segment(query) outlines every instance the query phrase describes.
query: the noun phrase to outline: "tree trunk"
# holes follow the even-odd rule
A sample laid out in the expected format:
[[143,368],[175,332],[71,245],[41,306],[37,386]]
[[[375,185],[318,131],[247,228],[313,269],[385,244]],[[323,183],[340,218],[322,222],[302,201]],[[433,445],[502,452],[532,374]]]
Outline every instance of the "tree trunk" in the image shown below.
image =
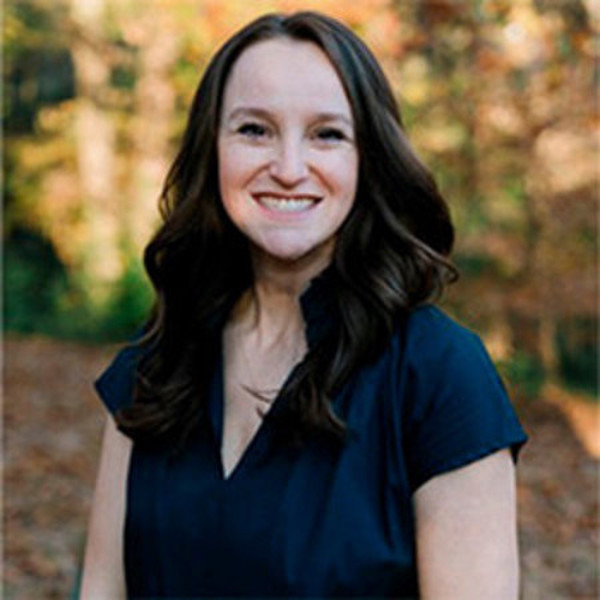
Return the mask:
[[169,76],[173,69],[177,54],[177,37],[175,31],[166,23],[148,18],[141,29],[145,33],[139,47],[141,67],[136,85],[136,114],[134,124],[135,165],[133,167],[133,188],[126,216],[128,240],[138,255],[147,242],[157,221],[157,202],[168,167],[169,159],[169,137],[172,130],[173,115],[175,108],[175,94]]
[[119,252],[119,240],[118,199],[115,193],[115,125],[102,103],[106,98],[109,85],[110,69],[101,51],[102,27],[105,5],[104,0],[71,0],[70,8],[74,31],[72,50],[78,94],[75,125],[77,154],[83,213],[87,231],[87,242],[81,253],[83,275],[92,301],[100,303],[109,295],[111,286],[121,274],[122,268]]
[[559,377],[559,360],[557,352],[556,340],[557,334],[557,322],[555,316],[546,310],[540,314],[538,336],[538,349],[544,370],[549,381],[556,381]]

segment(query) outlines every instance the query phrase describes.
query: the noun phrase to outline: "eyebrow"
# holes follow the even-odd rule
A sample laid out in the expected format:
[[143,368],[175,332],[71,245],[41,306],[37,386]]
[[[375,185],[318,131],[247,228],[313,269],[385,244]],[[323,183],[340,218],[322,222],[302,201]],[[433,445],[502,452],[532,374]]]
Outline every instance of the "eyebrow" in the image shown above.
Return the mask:
[[[225,117],[228,122],[242,116],[252,116],[267,119],[272,119],[272,113],[264,109],[256,107],[246,107],[242,106],[234,109]],[[314,115],[314,121],[342,121],[350,127],[354,129],[354,125],[351,119],[344,114],[336,112],[323,111]]]

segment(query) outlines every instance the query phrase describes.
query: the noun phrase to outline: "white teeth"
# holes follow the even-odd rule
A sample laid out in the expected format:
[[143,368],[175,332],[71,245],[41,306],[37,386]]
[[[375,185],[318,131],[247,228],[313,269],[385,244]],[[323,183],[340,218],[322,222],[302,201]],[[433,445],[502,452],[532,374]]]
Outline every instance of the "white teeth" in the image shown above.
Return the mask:
[[315,204],[316,200],[311,198],[285,198],[269,196],[260,196],[259,201],[262,205],[269,209],[284,212],[297,212],[305,210]]

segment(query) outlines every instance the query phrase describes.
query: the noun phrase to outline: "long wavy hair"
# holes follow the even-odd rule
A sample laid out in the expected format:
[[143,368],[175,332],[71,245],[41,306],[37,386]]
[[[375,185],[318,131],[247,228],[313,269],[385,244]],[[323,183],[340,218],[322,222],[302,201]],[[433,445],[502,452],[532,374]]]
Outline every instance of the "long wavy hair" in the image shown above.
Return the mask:
[[276,38],[313,42],[327,55],[340,78],[352,108],[359,155],[359,179],[354,206],[338,235],[329,271],[336,325],[309,351],[279,394],[286,395],[284,424],[295,434],[326,433],[340,438],[345,425],[332,410],[330,400],[357,369],[380,355],[395,329],[412,308],[435,297],[457,275],[448,258],[455,237],[448,209],[433,179],[408,143],[397,104],[385,76],[370,50],[349,28],[329,17],[313,12],[301,12],[290,15],[270,14],[253,21],[228,40],[210,61],[193,100],[181,146],[167,176],[159,204],[163,223],[146,248],[144,256],[145,267],[156,292],[156,302],[140,344],[144,350],[137,369],[133,404],[116,415],[121,430],[139,441],[171,438],[182,444],[205,413],[209,382],[219,359],[222,329],[234,304],[254,282],[248,240],[233,226],[222,205],[218,184],[217,139],[224,88],[233,64],[246,48],[261,41]]

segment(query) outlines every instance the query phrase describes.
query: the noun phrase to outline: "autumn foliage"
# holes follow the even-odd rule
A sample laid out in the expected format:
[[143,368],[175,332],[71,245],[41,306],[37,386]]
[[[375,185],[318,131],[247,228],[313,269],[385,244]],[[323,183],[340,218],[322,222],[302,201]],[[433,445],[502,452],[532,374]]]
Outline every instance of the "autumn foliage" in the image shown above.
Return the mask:
[[594,0],[303,0],[8,0],[3,13],[4,93],[4,321],[7,331],[95,341],[122,340],[136,331],[153,299],[140,262],[142,248],[157,223],[157,198],[185,121],[187,108],[199,77],[215,48],[240,26],[263,12],[317,9],[341,19],[363,37],[381,61],[397,95],[411,141],[435,175],[451,207],[459,235],[454,259],[463,276],[443,300],[448,311],[481,333],[516,398],[536,398],[549,384],[594,398],[597,390],[597,234],[598,156],[597,33],[600,11]]

